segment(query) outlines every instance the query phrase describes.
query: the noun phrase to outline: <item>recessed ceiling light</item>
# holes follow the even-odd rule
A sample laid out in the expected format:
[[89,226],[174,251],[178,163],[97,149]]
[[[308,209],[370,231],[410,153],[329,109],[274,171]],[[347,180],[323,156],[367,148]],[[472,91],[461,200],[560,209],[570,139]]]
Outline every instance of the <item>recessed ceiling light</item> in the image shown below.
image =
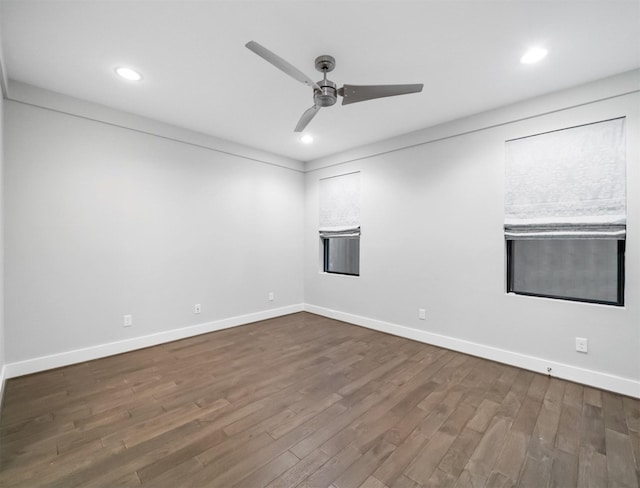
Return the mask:
[[115,71],[119,76],[129,81],[139,81],[142,79],[142,75],[136,71],[130,68],[124,67],[118,67]]
[[300,141],[305,144],[311,144],[313,141],[314,140],[312,136],[308,134],[304,134],[306,135],[301,136]]
[[524,64],[530,64],[535,63],[541,60],[546,56],[548,52],[546,49],[539,47],[532,47],[521,57],[520,62]]

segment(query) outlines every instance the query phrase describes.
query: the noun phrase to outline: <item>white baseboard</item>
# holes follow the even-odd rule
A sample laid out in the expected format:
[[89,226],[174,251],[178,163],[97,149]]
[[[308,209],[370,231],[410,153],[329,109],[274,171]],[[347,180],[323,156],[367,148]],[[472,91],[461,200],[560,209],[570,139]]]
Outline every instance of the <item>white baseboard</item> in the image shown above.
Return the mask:
[[115,342],[84,348],[7,364],[3,367],[2,386],[6,379],[96,359],[152,346],[211,332],[303,311],[304,304],[298,304],[209,322]]
[[640,381],[582,368],[537,357],[531,356],[447,336],[308,304],[297,304],[289,306],[219,320],[130,339],[7,364],[0,369],[0,406],[2,401],[6,379],[131,351],[215,331],[303,311],[309,312],[375,330],[511,365],[539,373],[547,374],[547,368],[552,368],[552,376],[637,398],[640,398]]
[[552,361],[539,357],[531,356],[451,337],[360,316],[308,304],[304,304],[304,310],[308,312],[394,335],[480,357],[543,374],[547,374],[547,368],[551,368],[551,375],[556,377],[637,398],[640,398],[640,381],[582,368]]

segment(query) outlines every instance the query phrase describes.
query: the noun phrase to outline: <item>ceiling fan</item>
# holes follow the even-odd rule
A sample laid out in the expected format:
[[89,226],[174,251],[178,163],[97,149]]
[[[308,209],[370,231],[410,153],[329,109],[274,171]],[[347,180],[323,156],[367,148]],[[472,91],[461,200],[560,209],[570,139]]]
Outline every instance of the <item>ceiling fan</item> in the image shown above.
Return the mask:
[[332,71],[335,67],[335,59],[329,55],[321,55],[315,59],[315,69],[323,73],[323,80],[316,82],[288,62],[253,40],[244,45],[250,50],[293,78],[313,88],[314,105],[305,111],[295,127],[295,132],[302,132],[308,124],[322,107],[329,107],[336,103],[338,94],[343,97],[342,105],[365,101],[378,98],[421,92],[424,84],[380,85],[345,85],[339,89],[334,82],[327,79],[327,73]]

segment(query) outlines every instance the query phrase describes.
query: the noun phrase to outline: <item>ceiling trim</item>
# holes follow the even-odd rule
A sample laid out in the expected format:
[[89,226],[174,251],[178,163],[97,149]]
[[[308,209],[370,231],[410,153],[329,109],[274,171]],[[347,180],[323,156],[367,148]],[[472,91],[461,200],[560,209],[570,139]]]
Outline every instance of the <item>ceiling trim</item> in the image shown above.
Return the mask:
[[300,161],[273,154],[212,136],[200,133],[108,107],[15,81],[9,80],[11,96],[6,98],[11,101],[84,119],[149,135],[235,157],[302,173],[305,165]]
[[0,88],[2,95],[2,97],[7,99],[9,98],[8,89],[8,83],[7,72],[5,63],[4,58],[4,53],[1,42],[0,40]]
[[610,77],[526,100],[492,110],[406,134],[305,163],[305,173],[312,172],[423,145],[523,121],[591,104],[640,92],[640,68]]

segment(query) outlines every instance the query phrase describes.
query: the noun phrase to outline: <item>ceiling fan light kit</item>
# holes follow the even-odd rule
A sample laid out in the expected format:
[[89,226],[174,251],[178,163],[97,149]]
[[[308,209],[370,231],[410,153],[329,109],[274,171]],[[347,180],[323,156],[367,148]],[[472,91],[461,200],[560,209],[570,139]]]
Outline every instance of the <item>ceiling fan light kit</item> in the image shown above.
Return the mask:
[[302,132],[321,108],[331,106],[336,103],[338,95],[343,97],[342,104],[343,105],[379,98],[422,92],[423,84],[386,85],[345,85],[338,89],[336,83],[327,79],[327,74],[335,69],[335,58],[329,55],[318,56],[315,60],[315,68],[323,74],[323,79],[316,82],[279,56],[254,41],[250,41],[245,46],[250,50],[293,78],[313,88],[313,95],[314,105],[305,111],[295,127],[295,132]]

